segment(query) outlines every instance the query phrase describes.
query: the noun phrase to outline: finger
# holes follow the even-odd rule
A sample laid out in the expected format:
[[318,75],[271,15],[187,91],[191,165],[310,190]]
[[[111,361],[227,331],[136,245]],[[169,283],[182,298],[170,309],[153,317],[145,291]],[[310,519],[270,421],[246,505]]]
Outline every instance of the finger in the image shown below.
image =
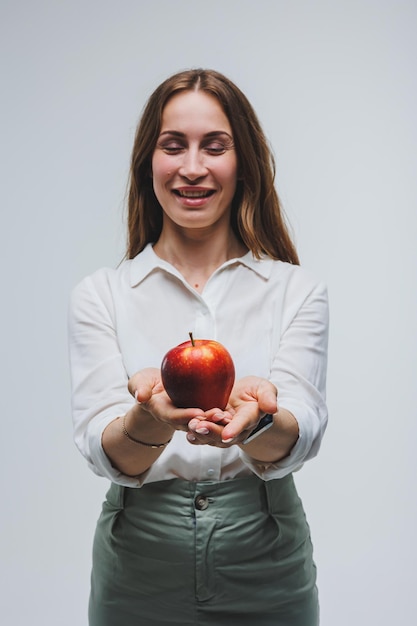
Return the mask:
[[192,419],[188,424],[188,430],[201,435],[205,435],[209,434],[210,430],[204,424],[202,420],[196,419]]
[[246,431],[252,430],[255,427],[259,420],[259,407],[257,402],[247,402],[239,407],[232,420],[224,427],[222,435],[222,443],[230,443],[235,440]]
[[238,389],[236,399],[238,406],[242,400],[245,402],[250,401],[254,401],[258,403],[261,412],[270,413],[274,414],[277,410],[277,399],[278,391],[275,385],[266,379],[264,379],[257,377],[247,377],[240,380]]
[[140,403],[146,404],[152,397],[153,393],[153,386],[152,386],[148,384],[141,384],[136,388],[134,392],[134,396],[137,402]]
[[128,382],[128,387],[129,391],[135,398],[139,402],[147,402],[155,392],[162,391],[163,388],[160,379],[160,371],[156,368],[145,368],[132,376]]
[[266,382],[261,383],[258,389],[257,398],[258,403],[260,411],[267,413],[276,413],[278,409],[277,400],[277,388],[268,381],[264,381]]
[[223,429],[223,426],[213,423],[213,422],[196,419],[197,420],[190,420],[188,425],[189,431],[193,435],[202,443],[216,442],[220,442]]
[[231,421],[232,417],[231,413],[228,411],[223,411],[219,409],[211,409],[205,412],[204,418],[212,422],[216,423],[220,423],[224,425]]

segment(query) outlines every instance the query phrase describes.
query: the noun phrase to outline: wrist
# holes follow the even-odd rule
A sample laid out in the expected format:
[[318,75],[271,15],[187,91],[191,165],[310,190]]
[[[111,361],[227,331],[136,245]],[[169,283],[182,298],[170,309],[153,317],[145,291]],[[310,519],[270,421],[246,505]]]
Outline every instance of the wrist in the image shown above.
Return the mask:
[[167,442],[171,439],[175,431],[169,424],[156,420],[150,412],[144,409],[142,405],[137,404],[121,419],[122,431],[126,438],[143,443],[145,445],[154,445]]
[[280,408],[273,416],[273,426],[265,431],[258,437],[246,444],[239,444],[242,450],[257,461],[272,463],[278,462],[288,456],[299,438],[299,430],[298,423],[294,415],[285,409]]
[[126,427],[126,415],[122,418],[122,429],[123,433],[128,440],[132,442],[149,448],[158,449],[165,448],[170,442],[172,438],[172,434],[167,441],[161,442],[149,442],[142,439],[138,439],[131,436]]

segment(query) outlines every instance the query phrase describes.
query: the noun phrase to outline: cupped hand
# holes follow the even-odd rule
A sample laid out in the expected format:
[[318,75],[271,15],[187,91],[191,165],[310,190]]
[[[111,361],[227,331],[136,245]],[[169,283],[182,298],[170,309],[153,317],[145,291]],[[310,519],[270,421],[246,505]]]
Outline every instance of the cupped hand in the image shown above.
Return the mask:
[[235,383],[225,412],[215,409],[206,412],[203,417],[199,416],[188,423],[189,431],[187,438],[192,444],[207,444],[221,447],[225,447],[242,442],[255,427],[263,415],[267,413],[274,413],[278,410],[277,401],[277,389],[271,382],[266,379],[254,376],[249,376],[241,379]]
[[188,431],[188,423],[194,418],[203,418],[205,414],[201,409],[195,408],[179,408],[175,407],[166,392],[162,384],[160,370],[157,368],[145,368],[134,374],[128,381],[128,387],[129,391],[143,408],[152,415],[155,420],[169,424],[176,430]]

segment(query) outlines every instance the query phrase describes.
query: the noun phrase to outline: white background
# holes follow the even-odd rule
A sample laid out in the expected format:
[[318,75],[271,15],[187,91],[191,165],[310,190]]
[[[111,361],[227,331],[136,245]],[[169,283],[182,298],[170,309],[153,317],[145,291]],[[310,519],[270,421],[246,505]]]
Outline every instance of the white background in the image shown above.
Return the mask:
[[209,0],[49,0],[2,0],[0,6],[1,110],[1,294],[2,368],[0,457],[2,465],[0,620],[8,626],[85,626],[92,536],[107,482],[92,475],[72,443],[66,336],[66,310],[69,291],[83,276],[104,265],[115,266],[124,253],[124,197],[134,130],[144,102],[159,82],[177,70],[199,66],[217,68],[235,81],[252,100],[277,157],[277,186],[293,228],[302,263],[328,282],[331,301],[331,332],[328,397],[332,419],[319,457],[305,466],[296,478],[311,525],[319,574],[323,626],[407,626],[415,623],[416,501],[416,374],[417,151],[416,112],[417,4],[410,0]]

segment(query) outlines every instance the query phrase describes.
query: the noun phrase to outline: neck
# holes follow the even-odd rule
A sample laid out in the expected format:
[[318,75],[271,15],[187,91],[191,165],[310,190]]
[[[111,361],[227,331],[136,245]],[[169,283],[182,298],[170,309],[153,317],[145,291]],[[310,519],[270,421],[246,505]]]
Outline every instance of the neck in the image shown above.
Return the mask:
[[247,252],[246,248],[236,237],[231,229],[215,235],[193,229],[191,232],[182,230],[167,234],[163,230],[160,237],[154,247],[155,254],[170,263],[178,269],[190,285],[200,293],[203,289],[205,284],[215,270],[228,260],[242,256]]

